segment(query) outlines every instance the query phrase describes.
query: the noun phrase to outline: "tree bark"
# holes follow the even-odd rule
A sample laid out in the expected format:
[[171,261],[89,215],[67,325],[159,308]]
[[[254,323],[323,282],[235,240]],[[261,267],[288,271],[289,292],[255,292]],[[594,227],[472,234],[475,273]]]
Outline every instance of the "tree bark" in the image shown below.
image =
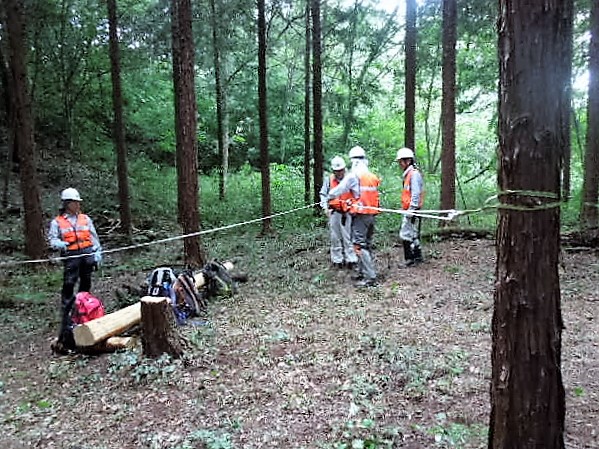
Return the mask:
[[558,259],[560,244],[560,179],[564,145],[568,137],[563,126],[564,116],[569,113],[565,59],[572,21],[572,0],[552,1],[500,0],[499,39],[500,88],[499,95],[499,181],[500,198],[505,207],[498,210],[496,288],[494,297],[490,431],[488,447],[492,449],[563,449],[565,402],[561,371],[561,335],[563,324],[561,315]]
[[[173,76],[175,95],[175,127],[177,147],[176,154],[178,194],[178,215],[184,234],[191,234],[199,232],[199,192],[197,150],[197,107],[195,93],[194,64],[194,49],[192,27],[192,9],[190,0],[172,0],[171,5],[172,28],[173,64]],[[202,267],[205,263],[205,259],[198,236],[184,238],[184,258],[187,265],[194,267]]]
[[599,190],[599,2],[593,1],[591,9],[591,37],[589,49],[589,77],[587,111],[587,127],[586,146],[584,164],[583,197],[581,209],[581,222],[584,229],[593,229],[597,235],[599,200],[598,194]]
[[[443,0],[443,52],[442,75],[442,124],[441,183],[441,196],[440,200],[441,209],[455,209],[456,177],[456,162],[455,125],[456,117],[455,110],[456,88],[456,52],[457,30],[457,0]],[[440,226],[445,226],[448,222],[440,221]]]
[[216,103],[217,133],[218,148],[221,158],[221,169],[219,173],[219,200],[225,200],[226,194],[229,159],[229,153],[227,109],[227,97],[224,84],[224,80],[227,76],[223,76],[223,67],[221,55],[221,39],[219,31],[219,25],[218,14],[215,0],[210,0],[211,19],[213,51]]
[[320,200],[319,193],[322,186],[324,171],[323,132],[322,103],[322,64],[321,60],[322,54],[322,34],[321,25],[320,0],[311,0],[312,38],[313,68],[313,82],[312,86],[313,94],[313,130],[314,134],[313,147],[314,163],[313,170],[314,202],[318,203]]
[[120,229],[130,240],[132,233],[132,218],[130,204],[130,200],[128,178],[128,164],[127,149],[125,143],[125,133],[123,115],[123,104],[121,82],[120,53],[119,47],[118,32],[117,5],[116,0],[108,0],[107,3],[109,26],[109,41],[111,69],[113,107],[114,111],[113,138],[115,142],[117,157],[117,172],[118,184],[119,208],[121,223]]
[[142,342],[143,352],[147,357],[156,358],[166,353],[175,358],[181,357],[184,352],[184,344],[177,330],[176,323],[172,309],[167,298],[149,297],[144,297],[141,301],[141,314]]
[[304,156],[304,201],[305,205],[310,204],[311,190],[311,173],[310,169],[311,151],[311,145],[310,108],[311,96],[310,89],[311,85],[310,81],[311,73],[310,69],[311,55],[311,32],[310,9],[310,0],[306,0],[305,15],[305,44],[304,67]]
[[[268,119],[267,96],[267,82],[266,78],[267,68],[266,56],[267,52],[266,27],[265,10],[265,0],[258,0],[258,40],[259,44],[258,55],[258,85],[259,107],[260,139],[260,157],[261,179],[262,207],[262,216],[267,217],[271,215],[270,174],[268,138]],[[271,218],[265,218],[262,222],[262,233],[267,235],[271,230]]]
[[7,29],[10,52],[9,62],[13,89],[11,91],[12,103],[14,107],[14,118],[12,122],[14,126],[15,146],[18,150],[20,163],[20,181],[23,200],[24,214],[25,252],[31,259],[38,259],[44,256],[46,246],[44,232],[44,228],[37,168],[37,157],[34,138],[33,123],[33,116],[29,91],[26,62],[26,42],[24,28],[23,3],[17,0],[5,0],[7,23]]
[[406,0],[406,26],[405,42],[405,112],[404,145],[416,152],[415,141],[415,112],[416,84],[417,62],[417,29],[416,25],[417,7],[416,0]]

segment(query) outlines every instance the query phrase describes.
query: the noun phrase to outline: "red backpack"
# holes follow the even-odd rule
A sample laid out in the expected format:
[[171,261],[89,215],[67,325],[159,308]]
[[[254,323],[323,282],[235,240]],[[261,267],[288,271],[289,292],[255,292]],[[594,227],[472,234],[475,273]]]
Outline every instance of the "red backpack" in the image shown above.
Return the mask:
[[72,314],[72,322],[75,324],[82,324],[101,317],[105,315],[104,305],[103,305],[102,301],[88,292],[79,292],[76,296],[75,302]]

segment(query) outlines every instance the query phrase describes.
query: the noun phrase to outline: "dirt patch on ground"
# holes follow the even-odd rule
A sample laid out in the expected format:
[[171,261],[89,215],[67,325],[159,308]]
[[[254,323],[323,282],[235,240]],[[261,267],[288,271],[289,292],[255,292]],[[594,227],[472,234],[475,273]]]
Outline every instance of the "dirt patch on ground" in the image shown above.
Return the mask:
[[[186,361],[146,360],[136,351],[96,356],[53,356],[49,349],[56,323],[54,305],[18,308],[2,312],[0,326],[0,410],[3,430],[0,447],[87,448],[376,448],[486,448],[489,401],[492,300],[496,251],[491,240],[451,240],[427,245],[428,262],[412,270],[398,270],[399,248],[383,247],[376,257],[383,281],[379,287],[358,291],[351,285],[349,272],[329,269],[322,244],[283,257],[255,256],[281,268],[272,275],[253,274],[235,297],[211,303],[211,326],[183,330],[194,346]],[[562,367],[567,398],[566,448],[599,447],[596,424],[599,417],[599,378],[597,306],[599,302],[599,265],[596,252],[564,253],[561,275],[564,330]],[[114,285],[141,283],[140,278],[98,279],[98,291],[111,299]]]

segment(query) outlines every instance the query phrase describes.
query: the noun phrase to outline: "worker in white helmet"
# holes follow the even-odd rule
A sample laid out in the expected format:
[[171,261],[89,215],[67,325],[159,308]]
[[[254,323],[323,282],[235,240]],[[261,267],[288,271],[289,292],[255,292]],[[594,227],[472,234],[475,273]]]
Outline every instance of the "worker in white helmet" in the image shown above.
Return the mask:
[[61,295],[62,299],[62,322],[58,341],[64,345],[68,343],[65,339],[68,334],[68,328],[75,297],[74,292],[75,286],[79,281],[78,292],[89,292],[91,289],[92,273],[101,261],[101,245],[94,225],[90,217],[80,211],[82,199],[78,191],[73,188],[66,188],[61,193],[60,197],[62,204],[57,217],[52,220],[48,233],[49,243],[52,249],[60,251],[61,256],[74,256],[64,260],[64,268],[63,283]]
[[380,179],[368,169],[368,162],[364,149],[358,145],[350,149],[348,156],[352,163],[351,172],[340,184],[329,192],[328,199],[335,199],[348,192],[351,193],[351,199],[347,201],[349,212],[352,217],[351,234],[355,252],[358,258],[357,287],[369,287],[377,285],[377,275],[372,252],[372,244],[375,227],[375,217],[379,212],[379,190]]
[[[403,186],[401,199],[402,209],[406,211],[416,211],[422,208],[424,200],[424,184],[422,175],[415,164],[415,156],[412,150],[404,147],[399,149],[396,155],[396,159],[403,172]],[[404,262],[400,267],[409,267],[417,264],[423,261],[422,251],[420,244],[420,218],[408,215],[403,215],[402,224],[400,230],[400,239],[402,240],[404,252]]]
[[353,248],[351,240],[351,217],[346,207],[346,200],[352,197],[351,193],[346,193],[335,199],[329,201],[328,197],[329,191],[340,184],[346,175],[346,164],[344,159],[338,155],[331,159],[331,174],[325,177],[320,192],[320,207],[325,210],[329,221],[330,237],[330,255],[333,266],[340,269],[345,266],[348,268],[354,268],[358,260]]

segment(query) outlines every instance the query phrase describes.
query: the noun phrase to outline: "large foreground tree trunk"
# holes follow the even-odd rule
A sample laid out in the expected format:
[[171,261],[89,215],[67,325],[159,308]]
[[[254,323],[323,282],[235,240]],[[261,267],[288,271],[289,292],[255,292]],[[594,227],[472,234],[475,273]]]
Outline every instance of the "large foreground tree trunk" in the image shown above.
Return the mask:
[[499,186],[501,202],[507,207],[500,208],[497,241],[496,289],[494,298],[491,401],[489,449],[560,449],[564,447],[564,422],[565,408],[561,369],[561,339],[562,325],[558,263],[560,240],[560,179],[563,150],[568,137],[563,126],[564,118],[569,112],[565,59],[572,20],[572,0],[551,1],[539,0],[500,0],[499,40],[500,58],[500,116]]
[[37,170],[37,156],[35,148],[33,125],[33,119],[26,64],[26,44],[23,19],[23,2],[16,0],[5,0],[4,5],[6,9],[7,28],[10,52],[9,60],[12,83],[11,102],[14,107],[14,113],[12,122],[15,139],[14,143],[19,152],[21,188],[23,200],[24,214],[25,252],[31,259],[38,259],[44,256],[46,246],[44,235],[44,227]]
[[118,186],[121,226],[121,231],[130,238],[132,233],[132,219],[129,194],[128,173],[128,164],[127,151],[125,143],[125,133],[123,115],[123,104],[121,84],[120,56],[118,36],[118,32],[117,5],[116,0],[107,0],[109,27],[109,44],[110,52],[113,105],[114,113],[113,138],[115,142],[117,157],[117,170]]
[[[171,0],[173,64],[173,76],[175,95],[175,125],[177,148],[176,153],[178,192],[178,215],[184,234],[191,234],[199,231],[199,193],[197,151],[197,108],[195,92],[194,65],[194,54],[195,50],[193,42],[191,0]],[[186,264],[195,267],[202,267],[205,263],[205,258],[200,245],[200,240],[197,236],[184,239],[184,256]]]

